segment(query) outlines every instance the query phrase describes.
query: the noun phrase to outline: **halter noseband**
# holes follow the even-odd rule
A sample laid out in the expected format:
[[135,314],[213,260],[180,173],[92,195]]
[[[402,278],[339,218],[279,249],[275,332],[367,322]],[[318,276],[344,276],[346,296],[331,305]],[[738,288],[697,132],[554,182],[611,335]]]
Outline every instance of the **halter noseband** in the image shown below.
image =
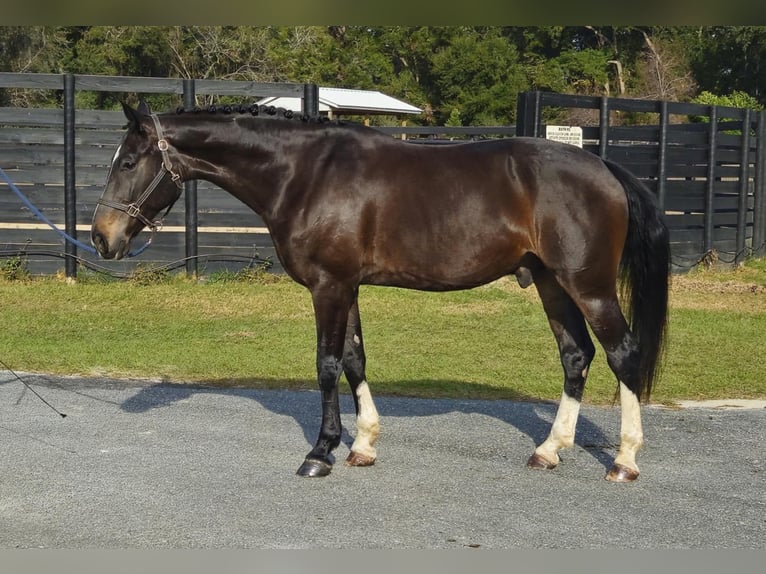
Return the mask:
[[155,177],[138,199],[130,204],[126,204],[100,198],[97,203],[123,212],[134,218],[139,220],[153,232],[161,227],[162,221],[172,207],[175,201],[171,203],[162,218],[156,221],[151,221],[140,212],[141,208],[144,203],[166,175],[170,173],[171,179],[179,189],[179,197],[183,188],[180,178],[180,174],[173,170],[168,153],[169,145],[163,134],[159,120],[156,114],[151,114],[157,133],[158,140],[157,145],[162,155],[163,160],[161,165],[162,169]]

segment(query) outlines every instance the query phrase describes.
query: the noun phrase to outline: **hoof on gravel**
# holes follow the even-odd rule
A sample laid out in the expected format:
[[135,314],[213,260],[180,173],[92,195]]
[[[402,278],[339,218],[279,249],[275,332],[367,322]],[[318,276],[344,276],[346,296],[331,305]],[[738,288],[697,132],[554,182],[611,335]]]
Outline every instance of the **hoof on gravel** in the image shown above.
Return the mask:
[[346,464],[350,466],[372,466],[375,462],[375,458],[370,456],[351,451],[348,456],[346,460]]
[[605,477],[606,480],[613,482],[631,482],[637,479],[639,475],[638,471],[619,464],[614,464]]
[[529,468],[547,470],[551,470],[557,467],[557,463],[552,463],[536,453],[535,453],[527,460],[527,465]]
[[297,472],[298,476],[311,477],[323,477],[329,475],[332,469],[332,465],[330,463],[316,459],[309,459],[307,458],[300,467]]

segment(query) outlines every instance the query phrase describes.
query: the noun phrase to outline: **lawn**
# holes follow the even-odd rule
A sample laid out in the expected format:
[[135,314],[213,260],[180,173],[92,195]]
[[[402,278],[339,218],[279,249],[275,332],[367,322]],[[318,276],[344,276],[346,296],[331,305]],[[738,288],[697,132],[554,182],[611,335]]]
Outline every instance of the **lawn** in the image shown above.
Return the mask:
[[[315,388],[314,316],[308,291],[283,277],[259,274],[245,278],[212,276],[198,282],[179,275],[129,281],[103,281],[86,275],[73,285],[56,278],[0,279],[0,306],[4,323],[0,336],[0,359],[16,371],[73,375],[136,378],[233,386]],[[375,394],[460,398],[559,399],[563,376],[555,344],[534,288],[521,290],[512,279],[505,279],[470,291],[431,293],[363,286],[360,295],[369,380]],[[660,380],[655,387],[653,402],[671,404],[682,399],[766,398],[766,382],[763,344],[766,331],[766,263],[755,260],[734,271],[697,271],[672,278],[669,342]],[[596,404],[610,403],[614,399],[615,383],[599,347],[586,390],[585,401]]]

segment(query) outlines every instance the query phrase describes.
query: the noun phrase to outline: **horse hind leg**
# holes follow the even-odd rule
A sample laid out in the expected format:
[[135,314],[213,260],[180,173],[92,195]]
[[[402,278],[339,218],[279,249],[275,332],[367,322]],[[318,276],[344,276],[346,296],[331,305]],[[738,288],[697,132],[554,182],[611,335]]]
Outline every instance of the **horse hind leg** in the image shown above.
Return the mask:
[[358,307],[359,302],[355,301],[349,313],[344,345],[343,365],[344,373],[352,391],[356,409],[357,434],[345,463],[351,466],[372,466],[376,460],[377,456],[375,445],[380,432],[379,415],[372,398],[366,378],[366,360]]
[[570,447],[574,444],[575,430],[589,367],[595,353],[595,349],[588,333],[583,315],[569,296],[559,285],[548,270],[537,270],[534,278],[552,331],[557,342],[564,374],[564,386],[558,410],[547,439],[537,447],[527,463],[530,468],[541,469],[553,469],[561,462],[558,453],[560,449]]
[[640,361],[638,343],[628,326],[627,322],[620,308],[616,293],[598,298],[590,298],[582,302],[583,311],[595,335],[605,350],[608,364],[619,382],[620,407],[621,411],[620,446],[612,466],[605,478],[614,482],[630,482],[639,477],[639,469],[636,463],[636,455],[643,444],[643,432],[640,411],[641,382],[640,375]]

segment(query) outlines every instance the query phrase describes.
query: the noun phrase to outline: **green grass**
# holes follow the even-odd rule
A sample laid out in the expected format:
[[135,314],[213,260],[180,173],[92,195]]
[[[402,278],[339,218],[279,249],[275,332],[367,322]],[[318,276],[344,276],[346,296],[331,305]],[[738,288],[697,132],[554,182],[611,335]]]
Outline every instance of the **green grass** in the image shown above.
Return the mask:
[[[177,382],[199,382],[231,386],[315,388],[314,318],[308,291],[287,279],[261,273],[211,277],[203,283],[178,276],[158,276],[146,270],[132,281],[102,281],[84,274],[75,285],[54,279],[0,279],[0,307],[3,319],[0,334],[0,358],[14,370],[72,375],[151,378]],[[464,398],[559,399],[563,377],[554,341],[534,288],[523,291],[508,279],[467,292],[431,293],[362,286],[360,297],[370,384],[377,394]],[[755,262],[733,272],[698,272],[675,278],[671,301],[669,346],[662,373],[652,401],[668,403],[683,399],[734,398],[766,398],[766,359],[762,350],[766,324],[766,264]],[[586,390],[586,403],[609,403],[614,399],[615,383],[599,347]]]

